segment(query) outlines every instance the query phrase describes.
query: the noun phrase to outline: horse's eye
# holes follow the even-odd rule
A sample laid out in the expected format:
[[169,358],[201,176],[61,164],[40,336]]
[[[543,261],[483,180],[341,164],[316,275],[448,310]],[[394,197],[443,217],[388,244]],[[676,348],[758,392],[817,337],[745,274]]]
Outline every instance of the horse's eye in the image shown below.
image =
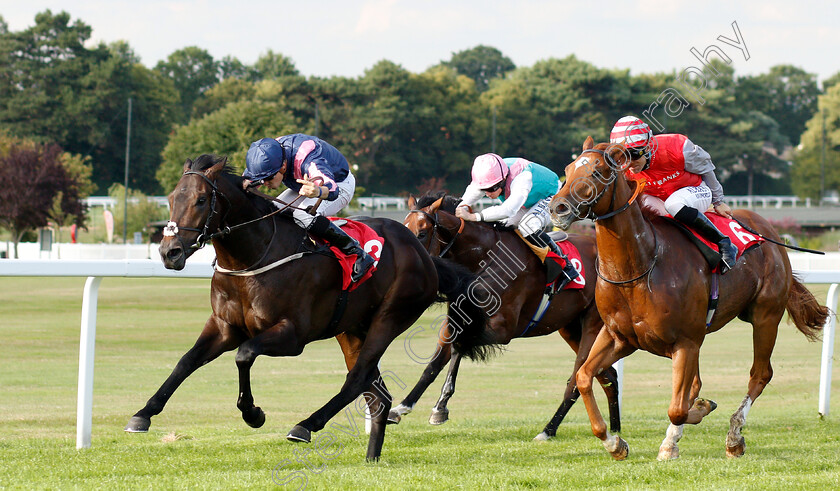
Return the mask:
[[424,230],[422,230],[417,233],[417,237],[421,239],[424,238],[427,234],[428,233]]
[[198,198],[196,204],[199,205],[203,205],[207,201],[206,197],[203,196]]

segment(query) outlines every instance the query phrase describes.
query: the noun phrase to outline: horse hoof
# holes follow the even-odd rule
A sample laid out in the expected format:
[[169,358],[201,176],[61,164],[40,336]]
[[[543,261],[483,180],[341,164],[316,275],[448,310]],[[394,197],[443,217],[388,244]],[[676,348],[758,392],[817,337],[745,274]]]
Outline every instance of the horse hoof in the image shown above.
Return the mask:
[[400,404],[390,410],[386,424],[399,424],[401,420],[401,416],[409,414],[412,410],[412,407],[410,407]]
[[658,461],[664,461],[677,459],[679,456],[679,451],[678,446],[675,445],[671,447],[666,447],[664,446],[660,448],[657,458]]
[[311,439],[311,431],[300,425],[295,425],[289,432],[286,437],[290,441],[297,442],[310,443]]
[[701,398],[697,398],[693,406],[694,407],[704,412],[704,416],[709,414],[715,410],[718,406],[715,401],[705,399]]
[[726,449],[726,453],[727,457],[732,458],[742,457],[745,452],[745,440],[742,436],[739,441],[735,445],[731,445],[727,442]]
[[433,409],[429,420],[429,424],[434,425],[439,425],[443,424],[448,421],[449,410],[445,408],[442,410]]
[[252,428],[259,428],[263,426],[266,419],[264,411],[259,407],[254,407],[242,413],[243,420]]
[[626,441],[619,437],[618,440],[617,448],[610,452],[611,455],[614,460],[619,461],[626,459],[629,453],[629,446]]
[[549,441],[552,437],[548,435],[545,431],[542,432],[534,437],[533,441],[541,441],[539,442]]
[[125,432],[134,433],[143,433],[148,432],[151,422],[149,418],[142,417],[138,416],[133,416],[129,421],[124,430]]
[[401,414],[393,408],[389,413],[386,423],[387,424],[399,424],[401,420]]

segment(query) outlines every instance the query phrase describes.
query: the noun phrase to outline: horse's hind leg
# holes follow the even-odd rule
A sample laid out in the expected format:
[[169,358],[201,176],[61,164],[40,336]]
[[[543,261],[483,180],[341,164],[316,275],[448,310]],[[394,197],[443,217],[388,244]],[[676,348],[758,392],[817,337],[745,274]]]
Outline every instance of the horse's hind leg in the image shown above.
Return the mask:
[[[376,379],[364,394],[371,422],[371,426],[367,456],[367,460],[376,460],[384,442],[385,426],[388,422],[387,415],[393,399],[385,384],[381,374],[377,374]],[[356,365],[363,342],[358,336],[348,333],[341,333],[336,336],[344,355],[348,372]]]
[[429,421],[431,425],[439,425],[445,423],[448,419],[449,411],[447,407],[448,402],[454,393],[456,380],[462,356],[457,352],[452,353],[450,367],[445,381],[442,387],[439,399],[433,408]]
[[240,343],[240,339],[229,335],[230,326],[214,316],[211,316],[206,323],[194,346],[183,355],[170,375],[158,390],[148,401],[145,406],[132,417],[125,428],[126,432],[147,432],[151,423],[150,418],[160,413],[173,393],[187,377],[200,367],[216,358],[221,354],[234,348]]
[[389,412],[388,423],[393,424],[397,424],[401,421],[401,417],[410,413],[417,402],[422,395],[436,378],[450,360],[452,352],[451,343],[440,338],[435,353],[432,360],[427,365],[423,373],[413,389],[410,392],[400,403]]
[[762,392],[773,376],[773,372],[770,360],[776,342],[778,326],[784,312],[758,312],[757,308],[752,317],[753,331],[754,359],[750,373],[750,377],[747,394],[738,408],[730,419],[730,427],[726,439],[726,456],[731,457],[741,457],[745,451],[745,441],[741,433],[742,429],[746,422],[747,415],[752,405]]
[[575,376],[580,367],[587,358],[594,336],[586,348],[585,352],[580,349],[580,340],[572,336],[572,333],[567,329],[560,329],[559,333],[577,355],[574,363],[572,375],[567,381],[566,387],[563,400],[555,413],[551,419],[546,425],[541,433],[534,438],[535,441],[546,441],[555,436],[559,426],[572,406],[577,400],[580,395],[575,382]]
[[[311,432],[323,429],[327,422],[343,408],[352,402],[379,377],[377,365],[387,347],[399,333],[403,331],[423,313],[425,304],[408,304],[404,303],[384,308],[375,314],[360,351],[355,365],[349,372],[345,381],[339,392],[323,406],[292,428],[287,438],[294,441],[310,441]],[[373,420],[373,429],[381,427],[384,432],[384,424],[390,404],[389,400],[381,399],[386,408],[384,414],[378,416],[384,422],[380,427],[378,418]],[[368,460],[377,460],[381,452],[381,443],[368,451]]]

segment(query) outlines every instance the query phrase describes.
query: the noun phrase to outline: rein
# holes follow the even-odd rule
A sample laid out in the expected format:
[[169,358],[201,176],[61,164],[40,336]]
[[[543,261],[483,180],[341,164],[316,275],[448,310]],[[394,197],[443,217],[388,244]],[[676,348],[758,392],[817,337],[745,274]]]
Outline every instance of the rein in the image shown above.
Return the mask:
[[648,278],[647,282],[648,290],[651,291],[650,282],[650,274],[653,270],[658,260],[658,239],[656,234],[654,232],[654,249],[655,253],[650,265],[645,272],[631,279],[617,281],[609,279],[602,275],[599,269],[599,259],[596,257],[595,266],[595,271],[598,277],[611,284],[616,285],[623,285],[635,282],[647,276]]
[[[179,230],[198,232],[199,234],[195,242],[190,248],[195,249],[200,249],[213,239],[231,234],[234,231],[270,217],[289,208],[300,209],[293,205],[300,197],[288,204],[251,188],[245,190],[255,195],[273,201],[278,201],[285,206],[255,219],[231,226],[221,226],[227,215],[227,211],[222,218],[216,232],[209,233],[210,223],[214,215],[219,214],[216,210],[217,195],[224,198],[230,209],[231,204],[227,197],[219,191],[215,182],[210,180],[204,173],[196,171],[186,171],[183,175],[197,175],[206,181],[212,188],[209,213],[202,229],[187,227],[179,227],[175,222],[169,221],[164,231],[164,235],[178,237]],[[239,270],[230,270],[219,266],[214,262],[214,269],[221,273],[236,276],[252,276],[269,270],[304,256],[310,252],[297,253],[260,268],[253,269],[264,260],[270,250],[276,235],[276,222],[272,221],[273,231],[269,242],[260,258],[249,267]],[[320,200],[313,209],[314,211],[320,204]]]
[[[619,208],[599,216],[594,213],[591,205],[586,218],[590,218],[594,221],[601,220],[615,216],[627,210],[636,199],[645,187],[645,181],[640,179],[635,181],[637,184],[636,188],[632,196],[624,205]],[[610,184],[600,191],[592,201],[592,204],[598,203],[609,187],[613,187],[609,207],[614,203],[616,195],[616,188],[615,183],[619,176],[613,175]],[[615,165],[615,162],[611,156],[602,150],[593,149],[583,150],[583,153],[596,153],[604,157]],[[593,170],[593,173],[597,172],[601,182],[607,180],[597,171]]]

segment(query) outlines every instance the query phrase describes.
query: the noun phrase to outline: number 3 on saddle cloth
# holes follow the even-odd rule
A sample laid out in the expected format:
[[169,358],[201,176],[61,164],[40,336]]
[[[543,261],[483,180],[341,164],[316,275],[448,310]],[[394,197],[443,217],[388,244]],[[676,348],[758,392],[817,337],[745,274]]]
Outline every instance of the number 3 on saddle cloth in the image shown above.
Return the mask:
[[[556,243],[580,275],[566,285],[562,290],[569,290],[582,289],[586,286],[585,275],[585,271],[579,250],[568,240],[564,239]],[[538,247],[527,240],[517,230],[516,232],[520,237],[543,262],[550,261],[555,261],[561,268],[565,266],[565,261],[547,247]],[[562,272],[561,275],[553,281],[546,285],[547,292],[552,293],[556,293],[556,289],[552,285],[558,285],[563,277]]]
[[348,291],[352,291],[369,279],[376,270],[384,244],[384,239],[380,236],[370,227],[360,222],[343,218],[335,217],[326,217],[337,224],[343,231],[356,240],[365,251],[372,256],[374,260],[374,264],[362,278],[357,283],[352,283],[351,276],[356,258],[356,255],[346,255],[337,247],[332,246],[328,247],[337,259],[342,271],[342,289]]
[[[704,212],[705,216],[713,223],[718,230],[730,238],[731,242],[738,248],[737,258],[741,257],[747,251],[761,244],[765,239],[748,232],[735,220],[721,216],[714,212]],[[698,248],[712,268],[712,273],[718,272],[720,259],[719,249],[717,245],[701,236],[695,231],[689,228],[669,215],[664,215],[663,218],[679,227],[691,240]]]

